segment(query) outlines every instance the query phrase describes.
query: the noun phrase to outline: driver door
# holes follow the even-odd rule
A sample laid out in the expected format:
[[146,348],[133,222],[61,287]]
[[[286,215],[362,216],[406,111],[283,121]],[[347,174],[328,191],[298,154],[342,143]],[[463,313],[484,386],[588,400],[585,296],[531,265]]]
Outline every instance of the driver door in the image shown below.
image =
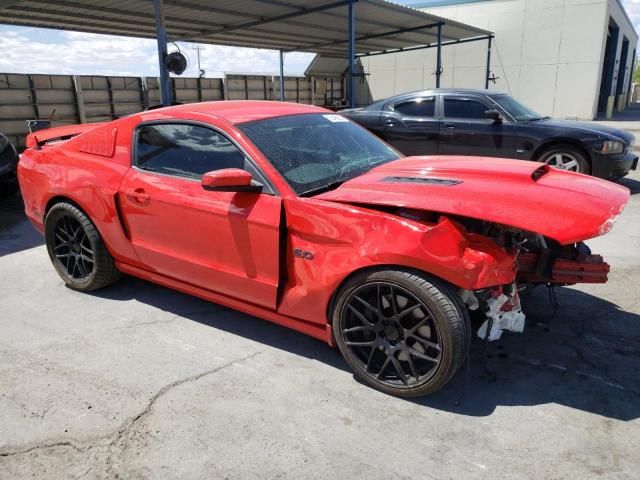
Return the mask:
[[[124,178],[118,194],[123,218],[134,248],[140,260],[153,272],[212,291],[269,308],[275,309],[279,269],[279,233],[281,202],[252,163],[237,146],[219,131],[196,123],[144,123],[137,128],[134,143],[133,165]],[[206,191],[199,182],[203,173],[226,168],[238,168],[247,170],[264,185],[263,193]]]

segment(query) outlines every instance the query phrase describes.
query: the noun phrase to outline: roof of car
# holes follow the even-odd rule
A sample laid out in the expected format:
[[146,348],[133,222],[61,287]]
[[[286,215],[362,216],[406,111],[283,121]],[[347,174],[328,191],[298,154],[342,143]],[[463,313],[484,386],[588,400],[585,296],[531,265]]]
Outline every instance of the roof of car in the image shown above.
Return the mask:
[[160,112],[169,114],[174,113],[179,113],[182,115],[191,113],[210,114],[223,119],[231,123],[236,124],[257,120],[289,115],[311,113],[331,113],[331,111],[317,106],[294,103],[271,101],[261,101],[240,100],[236,101],[214,101],[171,106],[152,110],[154,112]]
[[408,97],[412,97],[417,95],[426,96],[440,94],[465,94],[472,95],[470,94],[479,95],[502,95],[502,92],[480,89],[448,88],[439,88],[437,89],[430,89],[418,90],[406,92],[373,102],[364,109],[367,110],[376,110],[391,101],[395,101],[399,99],[404,99]]
[[494,91],[482,89],[476,89],[454,88],[440,88],[438,89],[431,89],[419,90],[396,95],[395,97],[403,96],[408,94],[423,93],[433,94],[442,93],[449,94],[453,93],[468,94],[491,95],[498,95],[505,94],[502,92]]

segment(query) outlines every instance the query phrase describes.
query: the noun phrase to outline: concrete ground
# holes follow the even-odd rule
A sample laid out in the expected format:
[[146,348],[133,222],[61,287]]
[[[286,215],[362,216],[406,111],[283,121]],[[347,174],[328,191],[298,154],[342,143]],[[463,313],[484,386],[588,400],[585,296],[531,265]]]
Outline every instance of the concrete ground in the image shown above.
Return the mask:
[[615,112],[612,118],[607,120],[608,119],[599,118],[594,121],[596,123],[615,128],[627,130],[634,134],[638,140],[636,143],[636,149],[640,149],[640,103],[633,103],[620,112]]
[[558,289],[559,310],[554,317],[544,288],[525,301],[529,320],[524,334],[505,334],[500,342],[491,344],[487,367],[495,371],[495,378],[483,368],[481,341],[474,341],[468,380],[464,368],[440,394],[414,401],[401,400],[367,388],[355,380],[337,351],[293,331],[130,277],[96,294],[81,294],[65,288],[51,266],[41,239],[24,218],[18,197],[0,205],[0,479],[179,478],[243,478],[580,479],[637,479],[640,468],[640,199],[640,175],[636,173],[621,182],[635,193],[612,233],[589,243],[613,264],[609,284]]

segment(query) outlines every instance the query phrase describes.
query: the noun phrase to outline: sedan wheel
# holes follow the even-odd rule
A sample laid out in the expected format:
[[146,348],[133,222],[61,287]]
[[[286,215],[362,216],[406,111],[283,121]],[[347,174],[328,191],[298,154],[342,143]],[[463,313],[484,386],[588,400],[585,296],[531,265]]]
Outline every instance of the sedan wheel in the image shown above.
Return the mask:
[[438,282],[407,272],[391,271],[373,273],[364,281],[342,293],[334,315],[334,332],[339,348],[357,375],[367,383],[388,393],[403,396],[416,396],[432,393],[444,386],[461,364],[466,354],[467,342],[466,319],[447,288]]
[[589,162],[585,156],[585,154],[578,149],[570,145],[559,145],[550,148],[542,152],[536,159],[541,162],[558,169],[586,174],[590,174],[591,170]]
[[580,167],[577,159],[573,156],[567,153],[555,153],[554,155],[550,156],[544,160],[546,164],[559,169],[577,172],[580,173]]

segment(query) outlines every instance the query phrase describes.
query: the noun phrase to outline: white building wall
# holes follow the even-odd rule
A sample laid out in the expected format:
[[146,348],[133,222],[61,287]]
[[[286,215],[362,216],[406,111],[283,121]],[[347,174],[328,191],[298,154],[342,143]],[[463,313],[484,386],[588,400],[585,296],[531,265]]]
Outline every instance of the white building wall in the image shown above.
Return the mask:
[[[617,110],[622,110],[626,104],[628,86],[630,77],[633,73],[634,57],[633,53],[636,49],[638,40],[638,35],[633,26],[629,21],[621,5],[618,0],[609,0],[607,7],[607,18],[612,18],[620,29],[616,51],[616,62],[614,70],[612,86],[610,93],[608,109],[610,113],[614,109],[614,104],[617,104]],[[629,48],[625,65],[621,64],[621,56],[622,46],[625,36],[629,41]],[[624,80],[623,93],[617,99],[615,96],[616,92],[617,80],[621,74]]]
[[[561,118],[591,119],[596,116],[597,103],[608,20],[611,14],[630,40],[630,58],[637,42],[637,37],[617,0],[493,0],[484,2],[424,9],[428,12],[495,32],[492,52],[491,71],[499,78],[490,89],[509,93],[543,114]],[[363,66],[369,75],[368,79],[372,100],[411,90],[435,87],[435,48],[410,52],[368,57],[363,59]],[[484,88],[487,42],[481,41],[443,48],[443,66],[442,87],[457,87]],[[622,34],[618,40],[621,48]]]

